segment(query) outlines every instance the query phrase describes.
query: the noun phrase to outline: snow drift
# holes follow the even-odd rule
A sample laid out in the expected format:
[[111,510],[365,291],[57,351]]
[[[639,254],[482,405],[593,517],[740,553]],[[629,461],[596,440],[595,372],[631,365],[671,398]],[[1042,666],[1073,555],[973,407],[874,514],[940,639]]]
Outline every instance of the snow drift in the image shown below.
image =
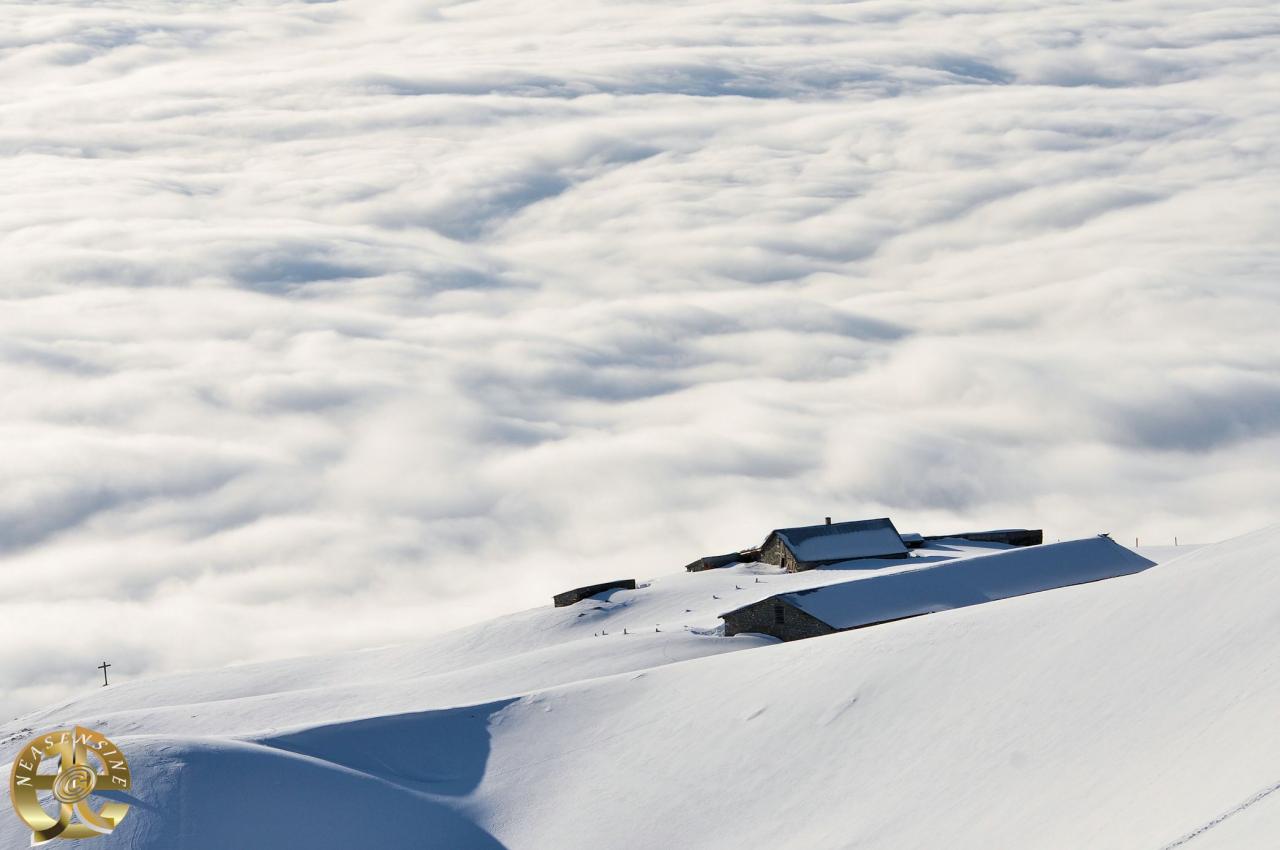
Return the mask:
[[998,552],[953,563],[931,563],[919,569],[899,572],[858,582],[847,582],[785,594],[782,598],[836,629],[848,629],[977,604],[1136,573],[1153,566],[1153,562],[1103,537],[1097,537]]

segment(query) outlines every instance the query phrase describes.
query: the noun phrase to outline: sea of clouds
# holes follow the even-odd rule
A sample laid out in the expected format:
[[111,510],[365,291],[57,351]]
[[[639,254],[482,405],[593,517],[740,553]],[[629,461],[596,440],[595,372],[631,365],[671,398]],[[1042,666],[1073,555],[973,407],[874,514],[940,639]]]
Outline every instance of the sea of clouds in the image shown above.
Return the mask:
[[904,531],[1029,524],[1055,538],[1104,532],[1154,543],[1218,540],[1274,521],[1280,474],[1280,15],[1272,2],[699,2],[342,0],[334,2],[41,2],[0,4],[0,715],[90,689],[104,657],[117,677],[403,641],[534,604],[575,583],[671,572],[696,556],[751,545],[777,525],[890,514]]

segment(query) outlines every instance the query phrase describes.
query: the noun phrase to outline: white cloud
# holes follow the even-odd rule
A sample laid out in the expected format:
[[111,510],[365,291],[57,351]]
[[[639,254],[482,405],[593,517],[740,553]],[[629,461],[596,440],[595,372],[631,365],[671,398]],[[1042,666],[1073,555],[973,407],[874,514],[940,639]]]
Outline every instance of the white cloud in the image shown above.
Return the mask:
[[1035,523],[1056,537],[1110,530],[1122,538],[1212,540],[1274,521],[1280,424],[1278,271],[1280,30],[1266,4],[649,3],[166,2],[6,5],[0,47],[0,253],[6,270],[0,314],[0,605],[2,714],[91,686],[104,653],[121,676],[407,639],[525,605],[585,580],[666,572],[703,553],[751,543],[773,525],[888,512],[906,529]]

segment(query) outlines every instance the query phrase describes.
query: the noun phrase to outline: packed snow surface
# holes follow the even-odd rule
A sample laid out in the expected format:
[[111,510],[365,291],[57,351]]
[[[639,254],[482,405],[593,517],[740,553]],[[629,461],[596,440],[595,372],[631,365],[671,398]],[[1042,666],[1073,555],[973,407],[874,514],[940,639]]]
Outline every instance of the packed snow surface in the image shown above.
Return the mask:
[[[535,609],[417,646],[126,683],[0,726],[0,746],[11,748],[35,731],[81,722],[104,731],[131,756],[137,804],[117,832],[94,847],[161,850],[288,847],[347,848],[691,848],[760,847],[867,848],[990,847],[1214,850],[1271,847],[1280,806],[1280,652],[1280,527],[1187,553],[1135,575],[1008,599],[811,640],[779,645],[755,636],[720,637],[706,628],[727,597],[758,598],[833,578],[834,570],[785,576],[762,564],[670,576],[565,609]],[[0,820],[0,847],[23,847],[28,840],[14,818]],[[885,565],[846,574],[854,582],[894,567]]]

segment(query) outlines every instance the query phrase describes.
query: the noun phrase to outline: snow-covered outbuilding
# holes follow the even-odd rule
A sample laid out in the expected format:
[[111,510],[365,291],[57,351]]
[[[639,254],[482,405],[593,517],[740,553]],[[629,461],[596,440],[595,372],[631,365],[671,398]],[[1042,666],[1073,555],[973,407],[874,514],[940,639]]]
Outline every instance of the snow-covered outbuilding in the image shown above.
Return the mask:
[[1043,531],[1039,529],[997,529],[999,530],[977,531],[938,535],[930,535],[922,538],[923,542],[951,539],[961,539],[976,542],[985,542],[1000,543],[1020,547],[1039,545],[1043,543]]
[[1031,547],[1010,549],[987,555],[945,561],[919,569],[869,577],[774,596],[723,614],[726,636],[749,632],[768,634],[786,641],[812,637],[981,603],[1140,572],[1155,564],[1104,536]]
[[633,590],[637,588],[636,579],[622,579],[595,584],[572,589],[553,596],[554,607],[565,607],[610,590],[620,589],[625,590]]
[[686,565],[685,569],[690,572],[698,572],[728,566],[738,563],[747,563],[757,561],[760,554],[760,549],[756,547],[722,555],[704,556]]

